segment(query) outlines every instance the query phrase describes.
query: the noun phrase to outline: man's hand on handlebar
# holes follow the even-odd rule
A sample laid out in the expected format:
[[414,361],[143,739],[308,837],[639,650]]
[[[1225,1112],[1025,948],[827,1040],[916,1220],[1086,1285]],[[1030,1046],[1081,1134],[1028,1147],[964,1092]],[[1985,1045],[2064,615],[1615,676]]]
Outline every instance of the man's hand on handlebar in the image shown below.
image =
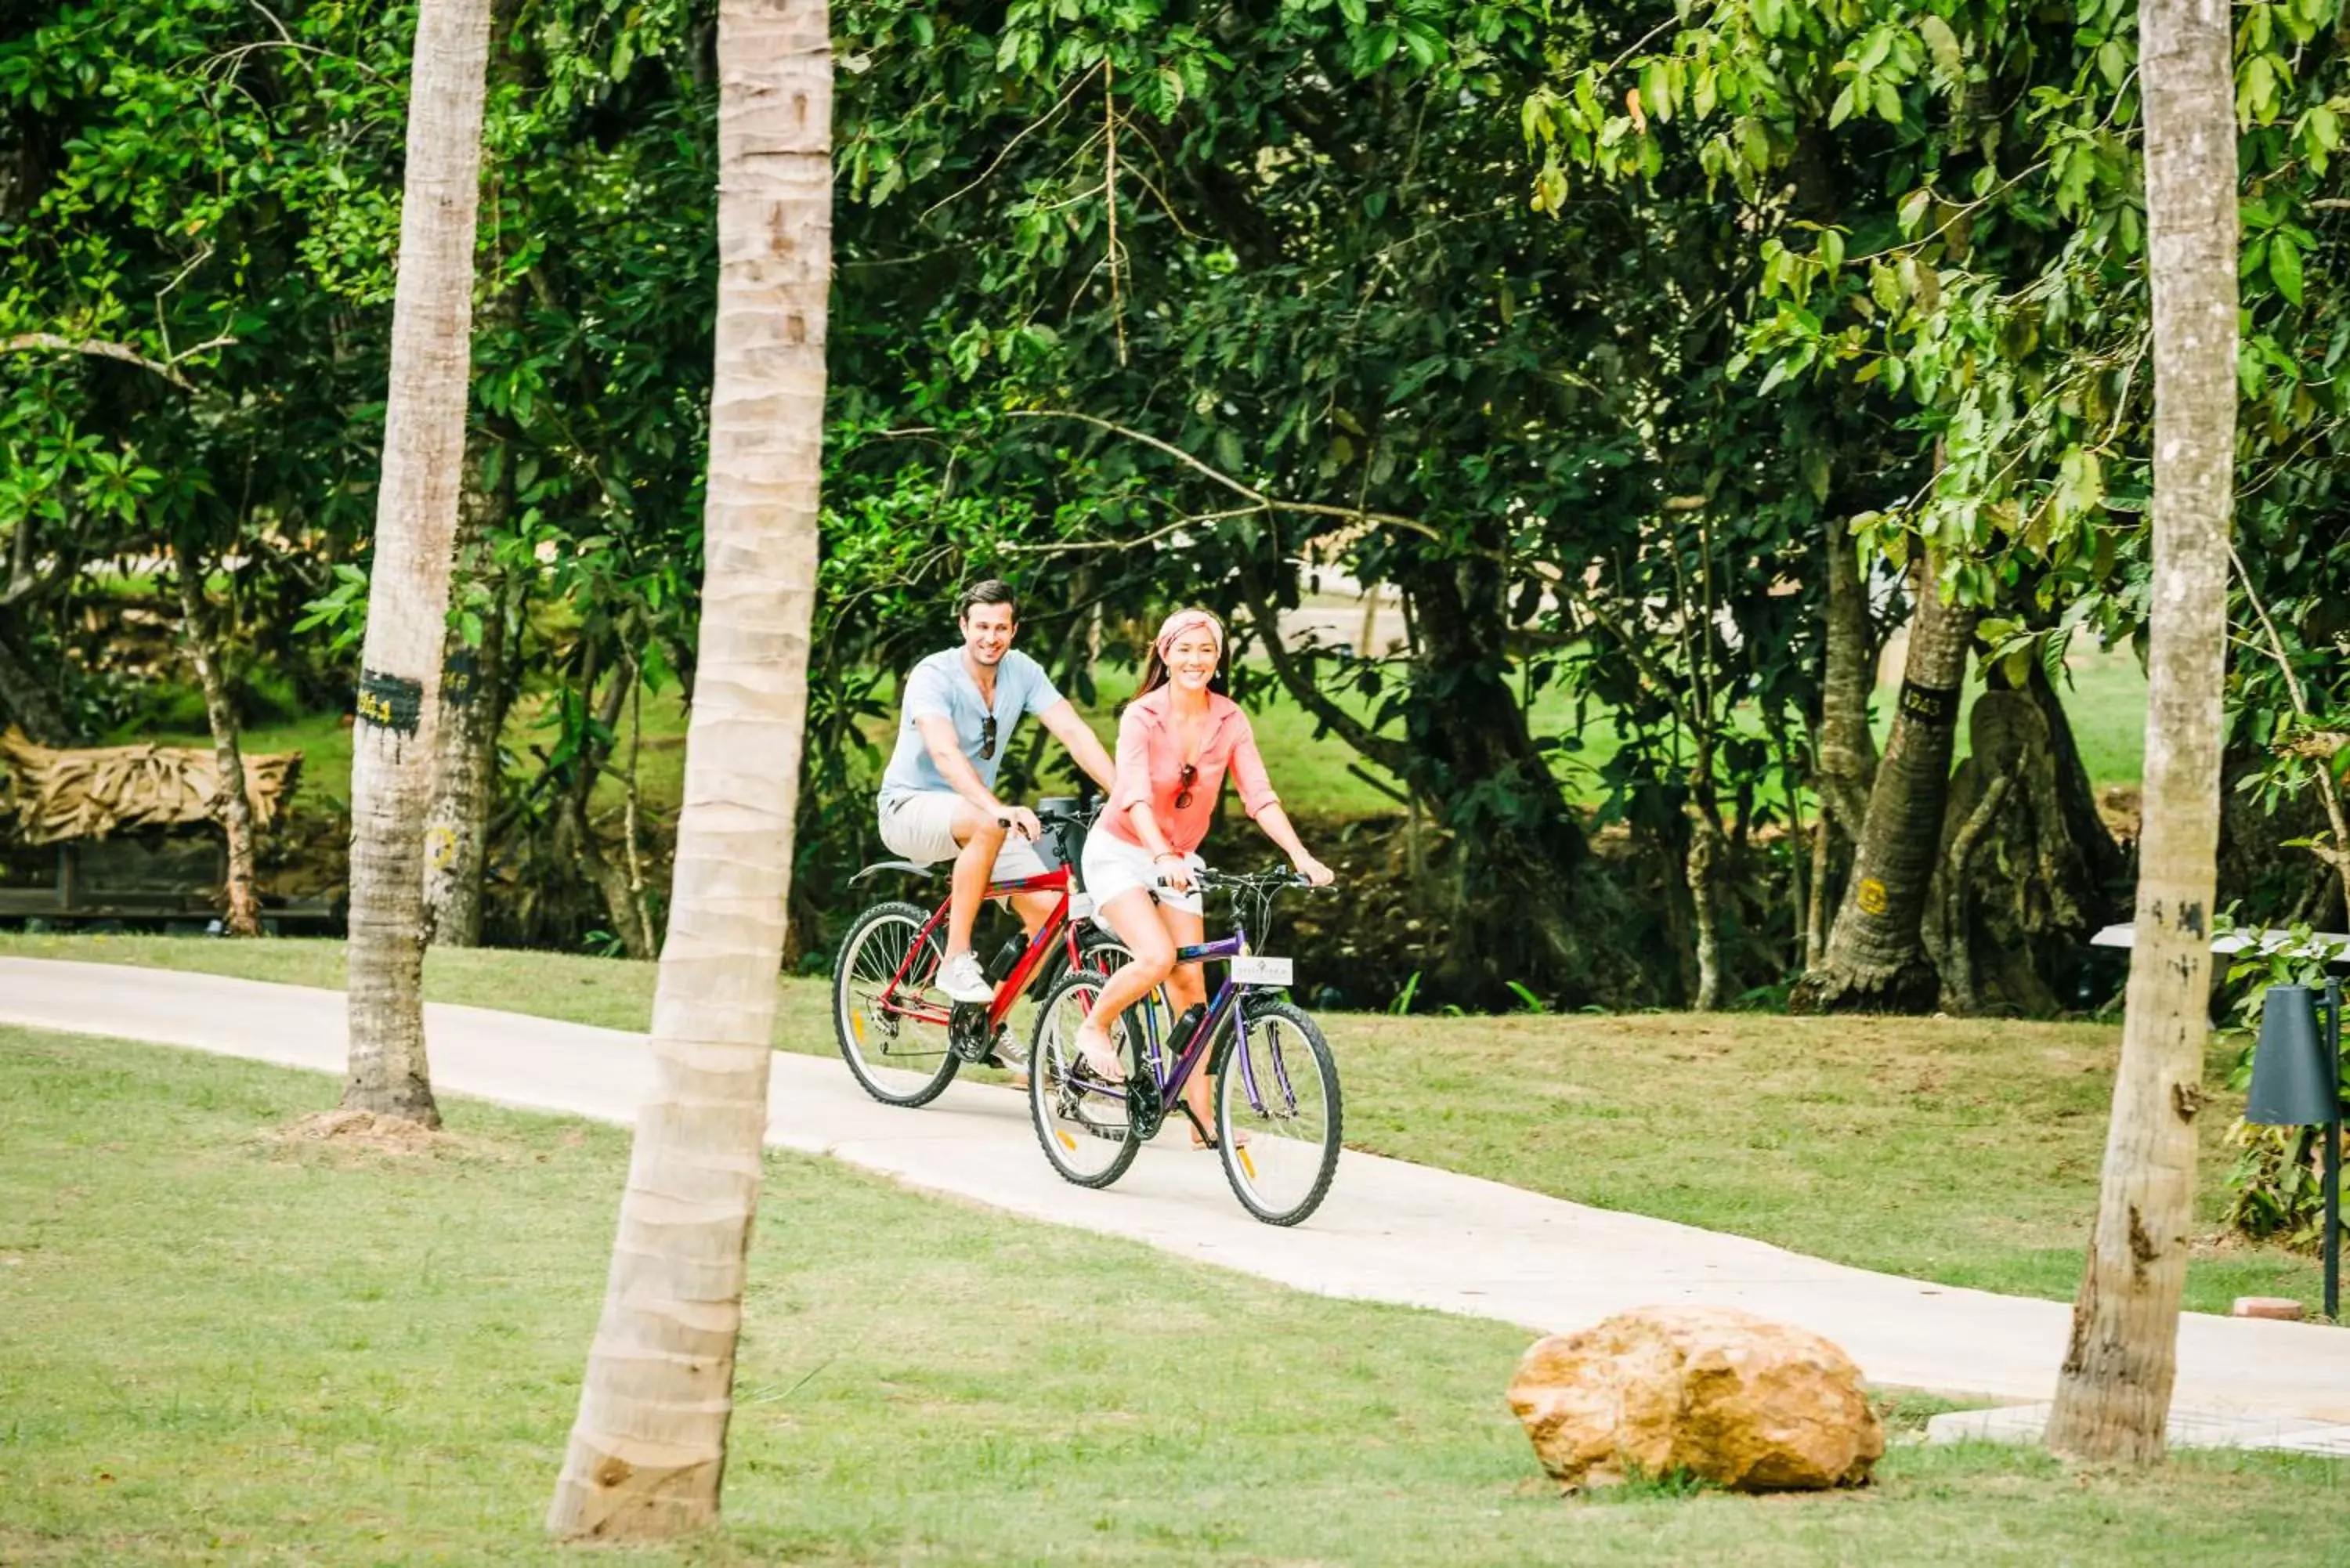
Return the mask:
[[1024,839],[1033,842],[1038,839],[1042,828],[1035,813],[1023,806],[999,806],[997,815],[998,823]]

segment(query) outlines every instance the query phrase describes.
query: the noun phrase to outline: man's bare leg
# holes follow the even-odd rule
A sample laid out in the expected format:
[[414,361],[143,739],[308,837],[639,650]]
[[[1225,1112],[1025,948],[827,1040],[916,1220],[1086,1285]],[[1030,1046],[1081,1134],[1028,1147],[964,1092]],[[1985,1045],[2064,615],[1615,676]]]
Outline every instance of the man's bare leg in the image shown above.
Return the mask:
[[971,951],[972,933],[978,909],[983,900],[1008,830],[994,818],[971,809],[958,815],[953,827],[962,847],[952,866],[948,936],[944,960]]

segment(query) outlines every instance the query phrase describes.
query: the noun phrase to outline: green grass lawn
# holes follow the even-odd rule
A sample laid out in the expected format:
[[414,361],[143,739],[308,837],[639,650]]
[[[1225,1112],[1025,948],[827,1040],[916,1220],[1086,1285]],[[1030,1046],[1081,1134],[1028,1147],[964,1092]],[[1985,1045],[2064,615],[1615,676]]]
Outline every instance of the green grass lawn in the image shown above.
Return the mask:
[[[1835,1261],[1942,1282],[2065,1301],[2074,1294],[2093,1211],[2119,1031],[2103,1026],[1908,1019],[1795,1019],[1753,1014],[1458,1018],[1336,1014],[1325,1020],[1345,1077],[1347,1132],[1355,1147],[1607,1207],[1761,1239]],[[642,1030],[650,1017],[654,966],[551,953],[433,950],[427,986],[435,1000],[520,1011],[607,1027]],[[2224,1313],[2236,1294],[2287,1294],[2317,1308],[2320,1280],[2314,1258],[2219,1239],[2216,1221],[2229,1161],[2223,1130],[2241,1106],[2215,1056],[2200,1175],[2200,1210],[2212,1236],[2189,1264],[2189,1308]],[[288,940],[241,944],[186,938],[0,936],[0,953],[140,963],[339,988],[344,975],[340,943]],[[824,981],[784,980],[778,1047],[826,1056],[834,1053]]]
[[[2343,1563],[2344,1469],[2311,1458],[2189,1455],[2148,1475],[2073,1472],[2033,1452],[1897,1444],[1863,1492],[1755,1500],[1643,1490],[1609,1501],[1562,1501],[1545,1486],[1501,1397],[1525,1335],[1492,1324],[1304,1295],[1119,1242],[922,1197],[833,1163],[773,1155],[749,1285],[723,1528],[678,1547],[596,1552],[593,1561],[682,1564],[1055,1563],[1970,1564]],[[583,1562],[539,1535],[599,1300],[628,1147],[620,1130],[465,1104],[456,1136],[431,1154],[358,1153],[276,1132],[327,1097],[322,1077],[151,1047],[0,1029],[0,1562],[15,1563],[488,1563]]]

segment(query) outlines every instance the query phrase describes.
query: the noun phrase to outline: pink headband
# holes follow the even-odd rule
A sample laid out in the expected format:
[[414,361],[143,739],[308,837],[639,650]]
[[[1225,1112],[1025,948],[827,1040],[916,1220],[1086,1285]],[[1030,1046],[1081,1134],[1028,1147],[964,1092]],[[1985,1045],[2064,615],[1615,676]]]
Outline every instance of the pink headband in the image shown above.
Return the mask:
[[1155,640],[1155,647],[1162,660],[1177,639],[1187,631],[1203,628],[1211,631],[1220,655],[1224,642],[1223,628],[1216,618],[1205,610],[1190,608],[1176,611],[1169,616],[1161,625]]

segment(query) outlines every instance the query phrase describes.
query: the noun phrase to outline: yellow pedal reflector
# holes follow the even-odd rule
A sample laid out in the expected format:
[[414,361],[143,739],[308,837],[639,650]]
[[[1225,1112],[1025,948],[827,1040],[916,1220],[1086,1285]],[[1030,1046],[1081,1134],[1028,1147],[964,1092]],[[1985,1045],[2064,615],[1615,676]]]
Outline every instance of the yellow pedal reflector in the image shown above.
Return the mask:
[[1235,1147],[1235,1154],[1251,1181],[1257,1179],[1257,1173],[1246,1145],[1242,1145]]
[[1066,1130],[1055,1128],[1055,1137],[1067,1151],[1074,1153],[1077,1147],[1076,1141]]

